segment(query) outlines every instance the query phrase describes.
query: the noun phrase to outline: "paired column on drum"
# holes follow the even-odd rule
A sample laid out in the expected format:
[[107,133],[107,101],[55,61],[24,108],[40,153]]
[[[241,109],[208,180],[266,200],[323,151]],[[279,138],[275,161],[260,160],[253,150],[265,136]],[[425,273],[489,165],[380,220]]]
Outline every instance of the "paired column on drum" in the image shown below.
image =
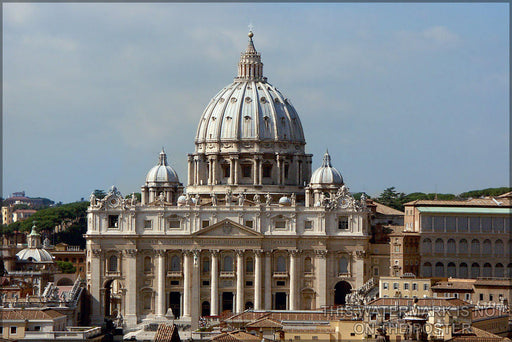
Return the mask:
[[242,250],[236,250],[237,260],[237,264],[236,287],[236,313],[240,313],[244,311],[244,257],[243,259],[244,251]]
[[218,288],[218,252],[219,251],[215,250],[210,251],[211,255],[211,301],[210,299],[211,310],[210,315],[215,316],[219,315],[218,305],[219,301]]
[[[166,300],[165,295],[165,276],[166,278],[165,271],[165,250],[157,250],[156,253],[157,258],[156,262],[157,266],[157,284],[156,303],[156,307],[155,314],[158,316],[163,316],[165,313],[165,304]],[[136,276],[136,270],[129,270]]]

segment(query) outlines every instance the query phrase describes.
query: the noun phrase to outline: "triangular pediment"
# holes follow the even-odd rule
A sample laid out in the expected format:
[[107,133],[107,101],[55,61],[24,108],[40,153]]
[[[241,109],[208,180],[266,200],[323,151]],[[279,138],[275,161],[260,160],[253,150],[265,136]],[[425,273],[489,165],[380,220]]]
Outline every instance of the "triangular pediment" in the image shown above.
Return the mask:
[[192,234],[196,236],[211,237],[224,237],[222,238],[231,237],[261,237],[264,235],[250,228],[240,224],[228,219],[225,219],[221,221]]

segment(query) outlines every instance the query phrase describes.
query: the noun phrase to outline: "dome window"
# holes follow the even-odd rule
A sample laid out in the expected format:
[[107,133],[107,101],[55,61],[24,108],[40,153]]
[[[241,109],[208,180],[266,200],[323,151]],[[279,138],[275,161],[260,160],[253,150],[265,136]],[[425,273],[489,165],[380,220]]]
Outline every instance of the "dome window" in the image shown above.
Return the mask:
[[275,103],[281,103],[281,100],[280,102],[279,98],[276,97],[274,100]]
[[260,86],[257,87],[258,90],[262,90],[262,87]]
[[250,86],[248,86],[247,89],[250,90],[253,88]]
[[249,97],[246,97],[245,100],[246,103],[251,103],[252,101],[253,100]]
[[233,118],[231,116],[227,116],[226,118],[227,120],[231,120]]
[[260,99],[261,103],[267,103],[267,99],[265,97],[261,97]]
[[247,115],[245,116],[244,117],[245,120],[250,120],[251,118],[251,117]]
[[233,103],[237,102],[237,100],[234,96],[233,98],[232,96],[231,101]]
[[220,98],[219,102],[222,103],[226,100],[224,98]]

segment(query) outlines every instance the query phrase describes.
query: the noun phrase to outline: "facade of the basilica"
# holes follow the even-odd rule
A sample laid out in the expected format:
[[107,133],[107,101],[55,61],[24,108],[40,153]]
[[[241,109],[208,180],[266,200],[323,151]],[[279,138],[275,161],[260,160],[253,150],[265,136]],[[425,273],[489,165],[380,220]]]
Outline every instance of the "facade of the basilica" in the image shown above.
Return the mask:
[[188,182],[185,188],[168,162],[164,150],[160,154],[158,164],[149,171],[142,189],[140,202],[134,197],[125,200],[114,186],[103,200],[92,197],[88,213],[87,250],[87,286],[92,298],[92,323],[101,323],[105,316],[123,316],[125,325],[132,327],[146,319],[157,319],[171,313],[177,318],[195,325],[200,316],[216,316],[225,311],[240,312],[248,308],[294,310],[313,309],[328,305],[343,304],[350,290],[361,286],[370,276],[367,252],[369,241],[369,215],[364,198],[357,202],[348,191],[339,172],[332,166],[329,154],[325,153],[321,167],[311,173],[311,155],[305,152],[305,138],[300,120],[289,100],[263,77],[263,65],[249,32],[249,43],[238,64],[238,74],[233,83],[225,87],[210,101],[200,119],[195,140],[195,152],[188,156]]

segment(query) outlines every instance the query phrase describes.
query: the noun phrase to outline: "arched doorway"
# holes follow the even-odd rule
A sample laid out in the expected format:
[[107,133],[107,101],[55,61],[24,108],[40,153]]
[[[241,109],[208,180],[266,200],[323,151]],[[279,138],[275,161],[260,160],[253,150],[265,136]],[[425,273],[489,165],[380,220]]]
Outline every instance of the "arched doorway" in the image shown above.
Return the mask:
[[179,318],[180,316],[180,311],[181,293],[179,292],[170,292],[169,299],[169,306],[172,310],[173,314],[175,318]]
[[222,295],[222,311],[233,311],[233,293],[231,292],[223,292]]
[[120,280],[112,279],[105,282],[104,289],[104,317],[116,317],[121,310],[122,284],[121,286]]
[[345,305],[346,301],[346,295],[350,293],[352,288],[350,284],[348,282],[344,281],[339,281],[335,286],[334,301],[334,305]]
[[208,301],[204,301],[201,306],[202,310],[201,311],[201,316],[209,316],[210,314],[210,303]]

